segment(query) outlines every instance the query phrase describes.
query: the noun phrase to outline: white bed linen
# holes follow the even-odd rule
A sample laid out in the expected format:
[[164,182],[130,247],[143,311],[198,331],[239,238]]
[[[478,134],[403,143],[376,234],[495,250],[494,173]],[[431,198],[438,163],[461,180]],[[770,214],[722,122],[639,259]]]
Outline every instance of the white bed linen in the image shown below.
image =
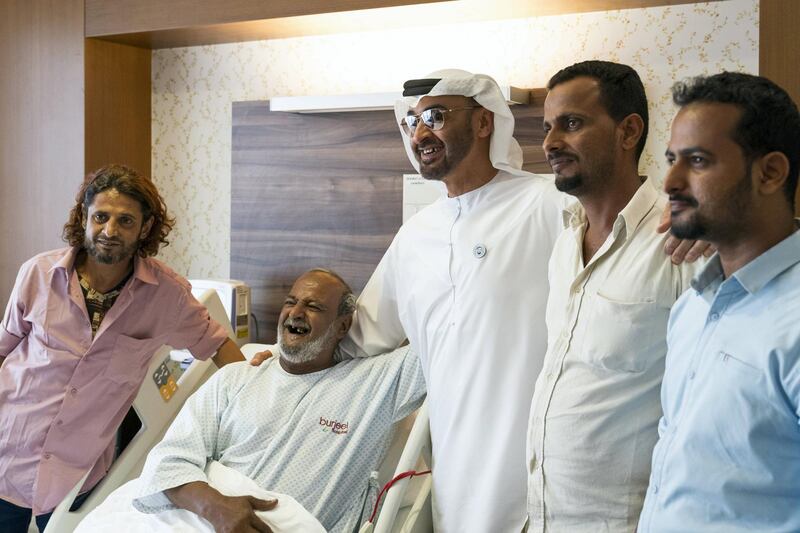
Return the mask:
[[[187,510],[177,509],[148,514],[137,511],[132,504],[132,499],[139,495],[139,479],[135,479],[123,485],[116,490],[98,507],[89,514],[76,529],[76,533],[106,533],[110,531],[124,531],[128,533],[214,533],[214,529],[209,522]],[[253,481],[240,473],[213,460],[206,468],[206,474],[211,486],[227,496],[252,496],[263,499],[276,498],[279,502],[274,510],[257,512],[258,516],[268,524],[274,533],[325,533],[323,526],[300,504],[290,496],[265,490],[261,488]]]

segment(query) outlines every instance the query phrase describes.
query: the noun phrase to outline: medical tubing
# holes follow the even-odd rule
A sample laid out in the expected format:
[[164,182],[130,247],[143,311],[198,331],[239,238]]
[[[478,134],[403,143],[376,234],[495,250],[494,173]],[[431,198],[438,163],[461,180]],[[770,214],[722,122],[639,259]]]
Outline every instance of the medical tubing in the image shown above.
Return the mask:
[[397,475],[385,484],[381,490],[376,500],[372,513],[368,522],[373,523],[379,507],[380,502],[384,494],[393,484],[402,479],[422,475],[430,474],[432,470],[427,470],[419,472],[411,470],[413,471],[409,471],[403,472]]
[[260,338],[259,327],[257,318],[255,314],[254,313],[250,313],[250,317],[252,318],[255,330],[255,336],[254,338],[255,342],[258,342]]

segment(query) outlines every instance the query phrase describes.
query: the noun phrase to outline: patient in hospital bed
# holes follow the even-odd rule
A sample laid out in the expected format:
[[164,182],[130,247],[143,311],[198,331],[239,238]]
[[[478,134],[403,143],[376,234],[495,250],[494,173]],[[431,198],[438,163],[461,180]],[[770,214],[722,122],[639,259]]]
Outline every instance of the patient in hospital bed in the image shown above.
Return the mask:
[[425,384],[417,357],[407,346],[385,356],[334,362],[333,351],[350,327],[355,300],[347,284],[334,272],[313,269],[297,279],[284,303],[278,323],[278,355],[256,367],[245,363],[231,364],[219,371],[187,401],[163,439],[149,454],[141,477],[121,487],[81,523],[77,532],[112,531],[224,531],[240,527],[242,531],[353,531],[373,507],[376,482],[370,478],[389,446],[394,424],[415,410],[425,397]]

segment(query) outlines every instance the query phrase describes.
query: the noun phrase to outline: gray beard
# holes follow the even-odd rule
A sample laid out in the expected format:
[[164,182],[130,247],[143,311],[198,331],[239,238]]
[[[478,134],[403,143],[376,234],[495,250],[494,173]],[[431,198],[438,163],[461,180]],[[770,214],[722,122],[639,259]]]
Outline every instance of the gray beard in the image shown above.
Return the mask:
[[310,362],[316,359],[324,348],[335,336],[334,321],[328,328],[323,335],[312,341],[308,341],[298,346],[290,347],[286,346],[283,341],[282,332],[283,327],[279,324],[277,331],[278,348],[280,353],[280,357],[286,361],[293,364],[300,364]]

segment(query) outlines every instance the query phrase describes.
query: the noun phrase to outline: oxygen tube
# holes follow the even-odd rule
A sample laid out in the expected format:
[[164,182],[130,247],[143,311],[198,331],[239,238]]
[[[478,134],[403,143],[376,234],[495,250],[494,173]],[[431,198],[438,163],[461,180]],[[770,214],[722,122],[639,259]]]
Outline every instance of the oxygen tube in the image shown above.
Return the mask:
[[430,474],[432,470],[427,470],[418,472],[411,470],[413,471],[408,471],[398,474],[384,485],[377,497],[372,513],[368,521],[363,525],[359,531],[359,533],[368,533],[372,532],[374,525],[373,525],[381,500],[384,495],[392,486],[392,485],[401,480],[407,478],[412,478],[415,476]]

